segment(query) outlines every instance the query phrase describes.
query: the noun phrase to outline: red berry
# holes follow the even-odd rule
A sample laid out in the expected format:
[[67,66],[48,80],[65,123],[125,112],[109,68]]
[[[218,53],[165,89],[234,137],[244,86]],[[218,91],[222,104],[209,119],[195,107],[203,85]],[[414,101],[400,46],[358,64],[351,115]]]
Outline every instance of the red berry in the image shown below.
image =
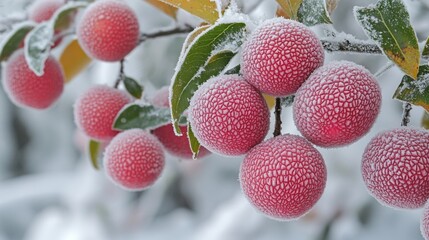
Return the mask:
[[266,21],[259,26],[252,34],[249,40],[245,43],[241,63],[242,74],[246,80],[262,92],[275,96],[284,96],[293,94],[310,75],[314,70],[322,65],[324,61],[324,53],[322,45],[315,34],[306,26],[298,22],[281,18],[274,18]]
[[5,90],[12,101],[19,106],[35,108],[36,109],[44,109],[49,107],[59,98],[62,93],[64,85],[64,78],[62,69],[58,61],[51,56],[49,56],[45,63],[44,71],[42,76],[37,76],[28,66],[26,62],[23,50],[18,50],[8,60],[5,70],[3,84]]
[[131,102],[130,96],[126,93],[120,90],[101,85],[91,88],[79,97],[75,104],[74,111],[75,120],[78,127],[88,136],[93,139],[101,141],[107,141],[114,137],[119,132],[112,129],[115,118],[121,109],[127,104]]
[[[173,127],[170,123],[163,126],[156,128],[152,132],[159,140],[167,151],[171,154],[178,157],[185,159],[193,159],[193,154],[190,148],[186,125],[180,127],[183,136],[176,136]],[[158,107],[169,107],[169,87],[164,87],[159,90],[151,100],[152,104]],[[200,146],[199,152],[197,157],[201,158],[211,153],[207,149],[202,146]]]
[[107,176],[116,184],[128,190],[142,190],[152,185],[159,177],[164,167],[165,159],[162,146],[156,138],[147,132],[140,129],[131,129],[123,132],[117,135],[106,148],[104,159],[104,164]]
[[52,17],[56,10],[57,10],[65,4],[65,0],[37,0],[29,7],[28,11],[28,15],[29,19],[35,22],[39,23],[44,21],[48,21]]
[[216,152],[220,154],[233,156],[243,154],[262,141],[266,135],[269,127],[269,111],[266,103],[260,92],[244,80],[243,78],[236,75],[226,75],[213,78],[202,85],[195,93],[190,102],[189,115],[189,120],[195,135],[202,145],[212,152]]
[[252,204],[261,212],[272,218],[282,220],[290,220],[295,219],[305,214],[314,206],[321,196],[325,187],[327,175],[325,164],[321,154],[305,139],[299,136],[291,135],[287,134],[267,140],[253,148],[246,156],[240,168],[240,180],[242,189],[245,195]]
[[368,70],[354,63],[345,61],[333,62],[316,70],[302,86],[297,92],[293,106],[294,119],[297,127],[304,137],[314,144],[324,147],[332,147],[343,146],[356,141],[368,132],[377,118],[380,109],[381,101],[381,93],[380,88],[376,80]]
[[122,2],[114,0],[106,0],[102,1],[97,1],[87,8],[77,26],[77,31],[78,41],[86,53],[94,58],[105,61],[119,61],[134,49],[138,42],[139,38],[139,24],[136,16],[132,9]]
[[411,209],[422,207],[429,198],[429,132],[411,128],[400,128],[380,133],[372,139],[366,148],[362,160],[362,173],[363,179],[371,195],[375,197],[379,202],[390,207],[407,208]]

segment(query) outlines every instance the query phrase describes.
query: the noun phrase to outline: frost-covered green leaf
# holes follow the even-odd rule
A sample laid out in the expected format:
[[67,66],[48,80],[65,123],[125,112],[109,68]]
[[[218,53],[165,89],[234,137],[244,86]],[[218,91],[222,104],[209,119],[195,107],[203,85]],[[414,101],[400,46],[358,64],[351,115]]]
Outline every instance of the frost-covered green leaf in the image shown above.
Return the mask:
[[291,107],[293,104],[295,97],[295,95],[291,95],[286,97],[281,98],[281,103],[282,107]]
[[119,130],[126,130],[135,128],[139,128],[144,130],[149,129],[153,129],[171,122],[171,116],[169,108],[157,108],[151,105],[130,104],[124,107],[118,114],[114,122],[113,128]]
[[26,61],[31,70],[38,76],[43,75],[44,67],[46,59],[49,57],[52,41],[54,33],[52,28],[48,21],[40,24],[30,31],[25,39],[25,44],[24,48]]
[[56,30],[60,30],[68,28],[71,25],[73,17],[79,9],[88,6],[88,4],[84,2],[70,2],[58,9],[54,14],[51,21],[52,21],[52,25],[55,31]]
[[227,75],[240,74],[241,66],[239,65],[236,66],[226,71],[225,74]]
[[200,147],[200,143],[199,142],[195,136],[192,130],[192,128],[189,122],[188,121],[187,128],[187,132],[190,148],[193,154],[193,159],[196,159],[198,155]]
[[176,72],[173,78],[173,83],[170,102],[173,121],[176,134],[181,134],[178,121],[183,113],[189,106],[190,99],[199,86],[210,78],[219,74],[224,70],[243,42],[245,35],[245,24],[240,22],[233,23],[223,23],[212,26],[200,34],[182,53],[176,68]]
[[2,37],[2,40],[0,44],[0,61],[4,61],[8,59],[13,53],[16,49],[17,50],[27,34],[29,32],[35,27],[35,24],[31,22],[25,22],[15,26],[13,30],[11,31],[6,35]]
[[422,65],[420,67],[417,79],[415,80],[410,77],[406,75],[403,77],[402,81],[394,94],[394,98],[403,101],[408,102],[414,105],[421,106],[427,111],[429,111],[429,65]]
[[100,150],[100,148],[101,144],[99,142],[92,140],[90,140],[89,143],[89,155],[92,166],[97,170],[99,170],[98,158]]
[[429,36],[426,41],[423,49],[422,56],[424,58],[429,58]]
[[323,0],[303,0],[298,11],[298,21],[308,26],[312,26],[320,24],[332,24],[332,22],[329,16],[329,14],[326,8],[325,1]]
[[418,73],[420,60],[420,54],[416,34],[410,22],[410,16],[404,4],[401,0],[381,0],[375,5],[371,5],[365,8],[361,7],[355,7],[355,14],[356,18],[370,39],[374,40],[377,45],[382,49],[386,56],[408,75],[415,79]]
[[129,77],[125,77],[123,81],[126,89],[132,96],[138,99],[140,99],[142,96],[143,91],[143,87],[135,80],[134,79]]

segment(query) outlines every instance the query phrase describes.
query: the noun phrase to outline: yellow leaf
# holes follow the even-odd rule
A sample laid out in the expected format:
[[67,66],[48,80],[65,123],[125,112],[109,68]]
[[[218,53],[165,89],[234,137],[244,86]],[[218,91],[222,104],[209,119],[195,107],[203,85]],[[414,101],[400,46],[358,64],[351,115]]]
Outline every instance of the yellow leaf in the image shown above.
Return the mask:
[[429,130],[429,112],[425,111],[422,119],[422,125],[424,128]]
[[287,19],[290,19],[290,16],[284,11],[282,7],[279,6],[277,9],[276,14],[277,17],[283,17]]
[[219,14],[217,10],[217,7],[215,2],[211,0],[158,0],[173,6],[184,10],[204,20],[211,24],[215,23],[218,18],[219,18]]
[[297,14],[300,6],[303,1],[304,0],[276,0],[279,5],[281,6],[285,13],[285,15],[290,17],[290,19],[296,20],[297,18]]
[[263,96],[265,100],[266,101],[269,108],[270,109],[271,109],[275,106],[275,102],[276,102],[275,98],[269,95],[263,94]]
[[73,39],[69,44],[64,50],[59,59],[61,65],[63,69],[64,74],[66,83],[73,79],[76,75],[86,68],[87,65],[91,62],[91,58],[88,57],[81,47],[76,39]]
[[148,3],[157,8],[163,12],[167,15],[173,18],[174,19],[176,19],[177,10],[178,10],[177,8],[171,5],[165,3],[158,0],[146,0]]
[[336,8],[338,4],[338,2],[341,0],[326,0],[326,8],[330,16],[331,15],[332,15],[333,12]]

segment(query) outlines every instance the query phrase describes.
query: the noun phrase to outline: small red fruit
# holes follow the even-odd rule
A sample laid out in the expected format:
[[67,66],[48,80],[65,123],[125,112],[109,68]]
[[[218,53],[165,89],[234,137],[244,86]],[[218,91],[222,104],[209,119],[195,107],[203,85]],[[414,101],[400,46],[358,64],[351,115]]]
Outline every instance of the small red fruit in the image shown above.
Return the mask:
[[240,180],[242,189],[245,195],[252,204],[261,212],[272,218],[280,220],[290,220],[298,218],[306,213],[314,206],[321,196],[325,188],[327,175],[325,164],[321,154],[305,139],[299,136],[291,135],[287,134],[269,139],[251,149],[242,163],[240,170]]

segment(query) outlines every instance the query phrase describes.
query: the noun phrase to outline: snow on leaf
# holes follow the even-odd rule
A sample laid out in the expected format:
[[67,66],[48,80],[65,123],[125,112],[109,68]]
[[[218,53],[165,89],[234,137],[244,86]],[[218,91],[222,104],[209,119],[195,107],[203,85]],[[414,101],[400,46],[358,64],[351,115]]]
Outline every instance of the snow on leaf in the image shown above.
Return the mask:
[[299,21],[308,26],[312,26],[320,24],[332,24],[332,22],[329,16],[329,14],[326,8],[325,1],[323,0],[304,0],[301,5],[299,9],[297,14],[298,18]]
[[225,72],[225,75],[231,75],[238,74],[236,75],[240,74],[241,65],[236,65],[236,66],[230,69]]
[[192,128],[189,122],[188,121],[187,128],[187,133],[190,147],[193,154],[193,159],[196,159],[198,155],[200,147],[201,146],[199,142],[195,136],[192,130]]
[[178,9],[177,8],[177,7],[167,4],[158,0],[147,0],[145,1],[163,12],[167,15],[174,19],[176,19]]
[[31,22],[22,22],[24,23],[17,24],[12,31],[10,31],[7,35],[3,36],[2,40],[0,44],[0,61],[4,61],[8,59],[8,58],[14,51],[18,49],[23,39],[24,39],[28,32],[32,30],[35,26],[35,24]]
[[375,5],[371,5],[367,8],[359,7],[355,7],[355,17],[362,27],[370,39],[374,40],[377,45],[382,49],[386,56],[396,64],[400,69],[413,78],[416,78],[419,70],[420,56],[416,34],[410,22],[410,16],[404,4],[401,0],[381,0]]
[[153,129],[164,125],[170,123],[171,117],[169,108],[157,108],[151,105],[145,104],[144,105],[132,103],[125,106],[118,114],[114,122],[113,128],[117,130],[126,130],[135,128],[139,128],[144,130],[149,129]]
[[172,116],[172,120],[176,134],[180,135],[181,133],[178,123],[181,115],[189,106],[190,100],[199,85],[203,83],[212,77],[220,74],[228,64],[243,41],[245,34],[245,23],[223,23],[212,26],[202,33],[184,50],[183,50],[176,68],[176,72],[172,81],[170,96],[170,103]]
[[98,170],[100,169],[99,167],[98,158],[100,150],[100,143],[94,140],[90,140],[89,143],[89,155],[91,162],[91,163],[94,168],[94,169]]
[[72,16],[81,8],[88,6],[88,4],[83,2],[70,2],[60,8],[56,11],[51,19],[54,30],[60,30],[68,28],[72,22]]
[[30,31],[25,39],[25,44],[24,48],[25,56],[27,63],[30,69],[38,76],[42,76],[43,74],[45,62],[49,55],[50,50],[54,33],[53,29],[48,21],[40,24]]
[[220,17],[220,13],[217,11],[217,7],[216,3],[210,0],[195,0],[191,1],[187,0],[159,0],[161,1],[168,4],[173,6],[184,10],[190,13],[191,14],[196,16],[207,22],[212,24],[216,22],[216,20]]
[[142,96],[143,90],[144,90],[142,86],[135,80],[134,79],[129,77],[125,77],[123,81],[126,89],[132,96],[138,99],[140,99]]
[[279,5],[281,6],[282,10],[283,10],[282,15],[283,16],[290,19],[297,20],[298,16],[298,10],[303,0],[276,0]]
[[403,101],[408,102],[414,105],[421,106],[427,111],[429,111],[429,66],[425,65],[420,66],[418,75],[416,81],[407,75],[404,76],[401,82],[394,95],[394,98]]

